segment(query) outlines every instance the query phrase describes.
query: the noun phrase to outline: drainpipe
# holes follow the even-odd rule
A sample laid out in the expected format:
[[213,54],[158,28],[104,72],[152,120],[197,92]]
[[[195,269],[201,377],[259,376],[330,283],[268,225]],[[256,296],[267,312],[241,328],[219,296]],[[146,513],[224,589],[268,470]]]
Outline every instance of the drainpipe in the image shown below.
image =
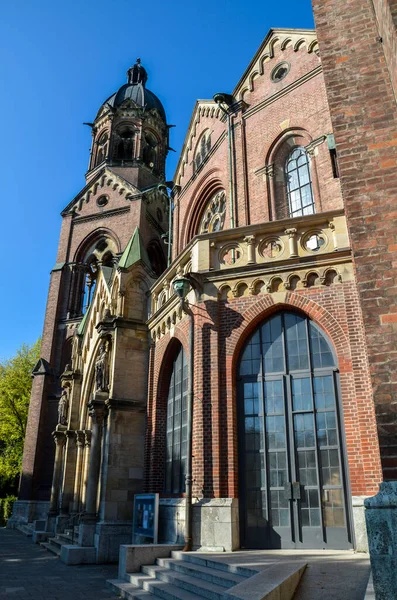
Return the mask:
[[185,276],[174,280],[173,285],[174,290],[180,300],[180,304],[184,313],[188,315],[190,320],[189,329],[189,384],[187,410],[187,457],[186,461],[185,490],[186,505],[185,506],[185,545],[182,551],[187,552],[192,550],[193,533],[192,528],[192,486],[193,482],[192,473],[193,410],[194,386],[194,315],[192,310],[188,306],[185,300],[187,294],[191,289],[200,290],[200,283],[191,272],[190,273]]
[[[229,94],[223,93],[218,93],[214,95],[213,99],[222,111],[227,117],[228,152],[229,180],[229,201],[230,223],[230,228],[235,228],[234,213],[234,194],[233,151],[232,134],[233,136],[231,120],[230,108],[234,101],[233,97]],[[226,109],[224,105],[227,105]]]
[[192,525],[193,521],[192,516],[192,486],[193,482],[192,475],[192,451],[193,429],[193,401],[194,379],[194,317],[191,308],[189,311],[190,324],[189,347],[189,386],[187,412],[187,449],[186,472],[185,480],[186,484],[185,492],[186,496],[185,517],[185,545],[182,551],[187,552],[192,550]]

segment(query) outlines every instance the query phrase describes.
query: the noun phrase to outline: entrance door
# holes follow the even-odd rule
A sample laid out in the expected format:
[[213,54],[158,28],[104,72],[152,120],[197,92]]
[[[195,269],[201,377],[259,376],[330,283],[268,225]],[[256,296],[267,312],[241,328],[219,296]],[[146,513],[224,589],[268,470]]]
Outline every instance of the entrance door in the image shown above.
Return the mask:
[[238,380],[240,503],[241,546],[247,548],[351,548],[351,543],[346,501],[340,421],[337,398],[337,365],[330,345],[322,331],[310,320],[294,313],[284,312],[278,314],[259,326],[244,347],[239,365]]

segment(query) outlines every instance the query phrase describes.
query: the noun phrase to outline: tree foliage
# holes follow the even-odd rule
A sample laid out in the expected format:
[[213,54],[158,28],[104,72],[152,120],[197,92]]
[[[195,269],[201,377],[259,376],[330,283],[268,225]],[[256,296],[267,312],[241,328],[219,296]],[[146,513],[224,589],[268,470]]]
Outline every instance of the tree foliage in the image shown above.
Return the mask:
[[40,346],[40,340],[31,346],[23,344],[15,356],[5,361],[0,364],[0,489],[12,489],[16,483],[20,472],[27,419],[32,382],[31,373],[39,358]]

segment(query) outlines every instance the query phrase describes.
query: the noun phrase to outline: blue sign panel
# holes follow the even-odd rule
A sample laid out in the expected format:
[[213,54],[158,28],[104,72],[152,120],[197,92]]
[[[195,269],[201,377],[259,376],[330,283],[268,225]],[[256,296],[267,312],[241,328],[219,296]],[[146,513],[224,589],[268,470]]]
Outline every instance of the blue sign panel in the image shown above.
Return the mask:
[[145,543],[149,542],[157,543],[158,521],[159,494],[138,494],[134,496],[133,534],[135,538],[139,538],[134,540],[135,543]]

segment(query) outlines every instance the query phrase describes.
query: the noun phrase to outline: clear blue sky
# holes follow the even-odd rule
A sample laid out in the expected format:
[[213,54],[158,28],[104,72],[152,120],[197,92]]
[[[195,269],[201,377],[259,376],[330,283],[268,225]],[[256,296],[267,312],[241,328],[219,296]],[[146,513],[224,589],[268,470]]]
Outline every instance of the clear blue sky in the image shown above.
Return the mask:
[[[314,26],[310,0],[275,2],[251,0],[218,0],[210,4],[177,0],[154,0],[147,2],[132,0],[71,0],[64,2],[49,0],[21,0],[2,4],[0,30],[0,113],[2,117],[0,155],[2,168],[1,195],[2,258],[0,322],[0,360],[11,356],[22,343],[33,343],[42,332],[50,271],[55,261],[61,220],[59,213],[83,186],[89,156],[90,130],[81,123],[93,120],[101,103],[125,82],[125,73],[139,55],[149,75],[147,87],[156,93],[163,102],[169,123],[177,125],[171,134],[171,146],[180,151],[196,98],[210,98],[218,91],[231,91],[247,66],[270,27],[310,28]],[[169,153],[167,177],[172,178],[178,155]]]

